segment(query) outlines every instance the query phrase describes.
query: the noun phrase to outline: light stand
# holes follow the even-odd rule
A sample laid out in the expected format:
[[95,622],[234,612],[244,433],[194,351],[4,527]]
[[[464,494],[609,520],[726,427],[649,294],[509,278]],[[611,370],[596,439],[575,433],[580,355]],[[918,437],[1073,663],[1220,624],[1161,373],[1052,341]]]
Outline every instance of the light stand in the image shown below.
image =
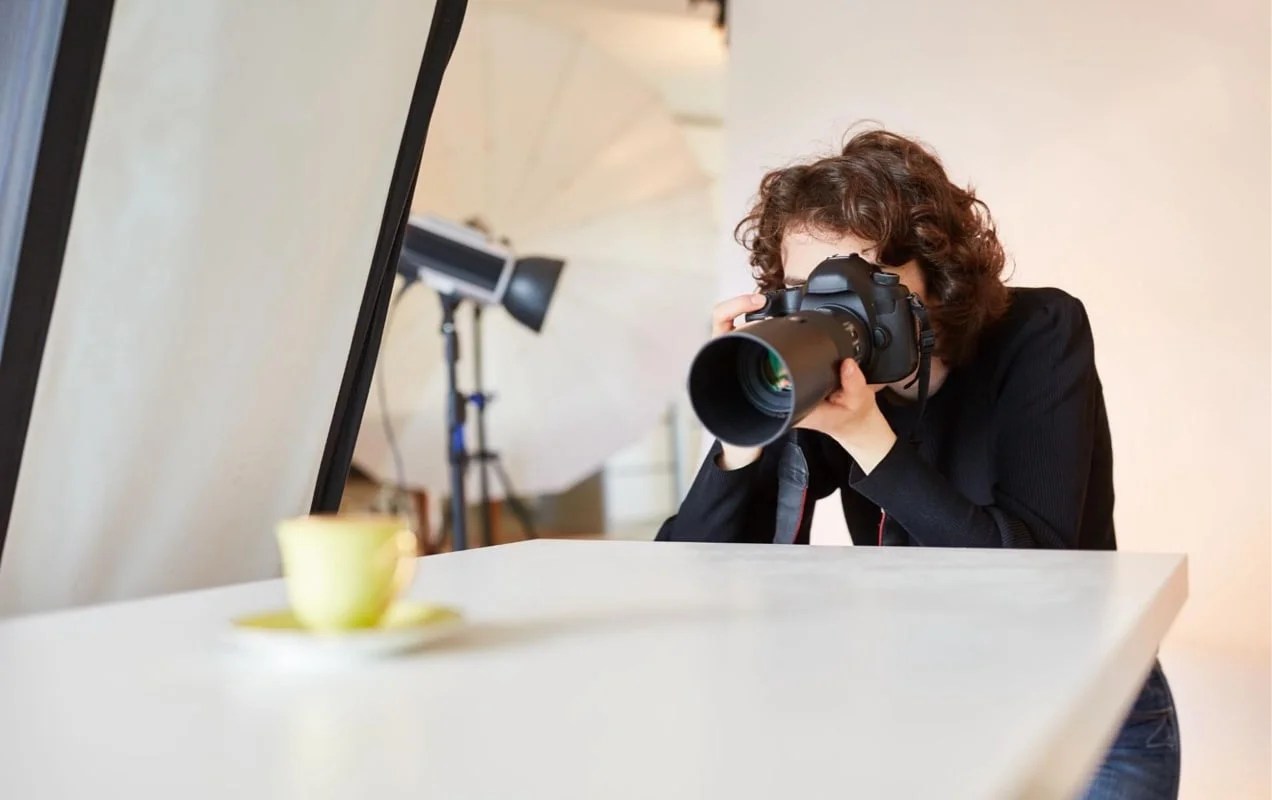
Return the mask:
[[482,353],[482,306],[476,303],[473,308],[474,366],[475,390],[468,398],[475,406],[477,414],[477,449],[476,458],[478,463],[479,489],[481,504],[482,545],[487,546],[493,544],[493,530],[492,507],[489,490],[489,464],[490,454],[487,449],[486,442],[485,409],[490,397],[484,393],[483,380]]
[[[493,398],[484,391],[482,360],[482,304],[473,302],[473,348],[476,390],[467,396],[458,390],[457,367],[460,355],[455,315],[464,298],[456,294],[438,292],[442,310],[441,333],[443,337],[447,377],[447,449],[451,488],[451,525],[453,550],[465,550],[469,545],[466,510],[466,472],[470,460],[477,460],[481,509],[482,538],[479,545],[493,545],[493,505],[490,495],[490,466],[494,467],[496,477],[503,489],[506,502],[523,529],[526,538],[537,538],[533,517],[528,507],[516,494],[497,454],[486,447],[485,409]],[[466,406],[470,401],[476,409],[477,452],[468,454],[464,429],[467,421]]]
[[[494,525],[490,495],[490,467],[503,486],[505,499],[529,539],[536,536],[530,509],[516,496],[497,454],[487,448],[484,411],[492,398],[483,389],[481,312],[484,304],[501,304],[515,320],[538,334],[565,262],[559,259],[533,256],[512,260],[506,239],[500,244],[492,243],[482,227],[474,223],[459,227],[438,218],[411,219],[398,264],[398,272],[407,280],[402,289],[419,280],[437,289],[441,306],[447,386],[447,457],[451,489],[452,549],[461,550],[468,548],[465,485],[466,471],[470,457],[465,444],[466,405],[471,401],[477,409],[477,451],[474,455],[479,464],[483,544],[491,544]],[[465,299],[472,299],[474,310],[475,391],[467,396],[458,389],[457,368],[459,357],[456,311]]]
[[485,392],[483,382],[482,349],[482,306],[476,303],[473,310],[474,372],[475,391],[467,397],[476,409],[477,423],[477,452],[472,455],[477,460],[479,469],[479,486],[481,503],[482,543],[487,546],[493,544],[493,508],[489,488],[489,468],[492,464],[504,492],[505,501],[520,524],[527,539],[537,538],[532,512],[517,495],[499,459],[499,454],[486,448],[485,409],[495,398]]
[[448,293],[439,293],[443,317],[440,331],[444,339],[444,351],[447,373],[447,446],[451,488],[453,550],[466,550],[467,542],[465,488],[465,474],[467,459],[464,437],[465,412],[466,398],[459,392],[457,382],[458,340],[455,322],[455,311],[463,300],[459,295]]

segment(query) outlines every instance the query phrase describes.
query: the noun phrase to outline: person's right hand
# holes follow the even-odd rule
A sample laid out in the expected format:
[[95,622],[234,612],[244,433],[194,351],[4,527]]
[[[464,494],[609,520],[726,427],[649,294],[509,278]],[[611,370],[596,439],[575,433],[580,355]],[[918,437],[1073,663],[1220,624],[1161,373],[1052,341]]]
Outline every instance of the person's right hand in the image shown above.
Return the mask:
[[712,336],[716,337],[730,332],[736,329],[735,320],[742,315],[759,310],[764,306],[766,298],[763,294],[748,294],[734,297],[716,304],[712,313]]
[[[748,294],[735,297],[718,303],[714,308],[712,314],[712,336],[716,337],[729,333],[737,328],[735,321],[744,314],[759,310],[764,306],[766,299],[763,294]],[[749,465],[759,459],[762,448],[738,447],[722,442],[722,453],[717,462],[720,467],[726,470],[738,469]]]

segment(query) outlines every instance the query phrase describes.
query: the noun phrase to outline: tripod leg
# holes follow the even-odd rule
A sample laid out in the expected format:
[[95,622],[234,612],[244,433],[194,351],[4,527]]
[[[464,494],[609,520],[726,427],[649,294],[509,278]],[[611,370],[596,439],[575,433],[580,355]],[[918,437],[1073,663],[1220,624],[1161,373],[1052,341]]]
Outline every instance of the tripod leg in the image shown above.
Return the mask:
[[496,477],[504,489],[504,496],[509,508],[520,524],[527,539],[538,539],[532,513],[526,505],[516,494],[497,454],[490,454],[489,460],[493,463]]
[[468,458],[465,445],[464,434],[466,397],[458,391],[457,364],[459,357],[459,346],[455,323],[455,310],[462,300],[458,295],[439,294],[443,312],[441,331],[443,335],[447,378],[447,453],[450,473],[452,518],[451,529],[454,551],[467,549],[465,486],[465,472]]

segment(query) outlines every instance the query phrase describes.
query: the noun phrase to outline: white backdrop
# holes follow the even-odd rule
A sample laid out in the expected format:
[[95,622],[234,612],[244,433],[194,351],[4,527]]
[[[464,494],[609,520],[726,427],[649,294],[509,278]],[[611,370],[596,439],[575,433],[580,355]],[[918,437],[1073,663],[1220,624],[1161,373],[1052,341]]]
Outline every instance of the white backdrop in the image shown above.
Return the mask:
[[[836,145],[848,124],[867,117],[929,141],[943,157],[956,181],[975,183],[999,220],[1019,285],[1057,285],[1081,297],[1090,311],[1115,443],[1118,542],[1123,549],[1188,552],[1191,596],[1172,634],[1172,642],[1216,653],[1245,653],[1264,675],[1222,699],[1227,671],[1177,677],[1185,730],[1185,784],[1199,797],[1268,796],[1242,782],[1267,779],[1269,606],[1270,348],[1269,11],[1266,0],[1233,0],[1205,6],[1179,2],[1074,0],[1064,3],[975,0],[960,3],[737,0],[730,4],[729,145],[725,177],[725,222],[738,218],[764,169]],[[725,246],[720,280],[731,289],[747,285],[741,249]]]
[[[1056,285],[1078,295],[1090,310],[1114,436],[1119,544],[1125,549],[1189,552],[1193,592],[1176,632],[1196,639],[1267,649],[1269,633],[1269,364],[1272,360],[1269,336],[1269,60],[1267,3],[1231,1],[1200,14],[1195,7],[1142,0],[1112,4],[1089,0],[1058,4],[988,0],[965,3],[844,4],[835,0],[804,0],[794,5],[740,1],[732,24],[725,222],[738,219],[765,169],[835,146],[849,124],[866,117],[924,139],[937,149],[957,182],[974,182],[998,219],[1018,285]],[[730,245],[722,262],[722,281],[729,289],[748,285],[743,251]]]
[[230,3],[219,0],[117,0],[62,274],[21,469],[0,579],[0,613],[35,610],[271,576],[278,570],[271,526],[279,518],[308,510],[434,5],[413,0]]

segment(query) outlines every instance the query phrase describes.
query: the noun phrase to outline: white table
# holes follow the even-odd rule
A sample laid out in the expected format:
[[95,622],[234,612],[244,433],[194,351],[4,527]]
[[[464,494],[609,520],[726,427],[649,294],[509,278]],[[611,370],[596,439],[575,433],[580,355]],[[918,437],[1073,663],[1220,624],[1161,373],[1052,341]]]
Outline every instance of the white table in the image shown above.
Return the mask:
[[1155,649],[1186,597],[1186,560],[1168,555],[542,541],[424,559],[412,594],[463,606],[472,624],[469,634],[417,654],[343,670],[281,670],[227,648],[221,640],[228,617],[282,604],[281,582],[268,582],[0,622],[0,797],[7,798],[541,798],[976,798],[1065,796],[1084,782],[1153,661]]

